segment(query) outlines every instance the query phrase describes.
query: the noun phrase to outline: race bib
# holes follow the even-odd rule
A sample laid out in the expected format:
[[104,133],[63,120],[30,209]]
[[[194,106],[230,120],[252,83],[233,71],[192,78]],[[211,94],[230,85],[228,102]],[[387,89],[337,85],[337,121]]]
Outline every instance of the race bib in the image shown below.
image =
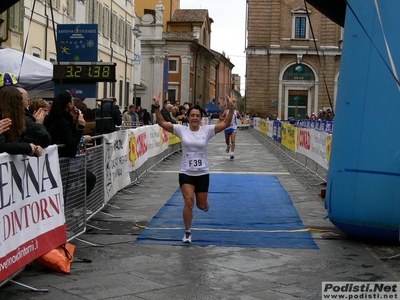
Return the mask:
[[204,154],[202,153],[187,153],[185,157],[186,161],[186,169],[192,171],[197,171],[206,170],[208,167],[208,163]]

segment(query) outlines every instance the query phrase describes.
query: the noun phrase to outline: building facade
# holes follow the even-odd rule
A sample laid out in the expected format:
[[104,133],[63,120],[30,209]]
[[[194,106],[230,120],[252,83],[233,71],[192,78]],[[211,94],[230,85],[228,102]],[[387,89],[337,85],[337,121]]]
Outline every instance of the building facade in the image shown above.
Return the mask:
[[[178,101],[179,103],[188,102],[203,106],[212,101],[224,107],[225,97],[221,95],[231,92],[231,72],[233,65],[225,56],[210,49],[212,19],[208,16],[208,9],[179,9],[179,1],[152,1],[158,3],[149,8],[149,2],[145,1],[144,7],[136,5],[137,23],[142,32],[140,37],[141,45],[142,73],[141,84],[137,88],[137,97],[145,108],[149,107],[154,93],[159,90],[163,92],[163,100],[167,99],[173,102]],[[148,14],[140,15],[145,10]],[[137,0],[137,3],[142,3],[142,0]],[[169,72],[164,72],[167,66]],[[164,65],[168,59],[168,66]],[[168,16],[171,11],[173,16]],[[163,70],[159,64],[163,64]],[[219,97],[222,101],[216,101]]]
[[97,98],[106,98],[112,96],[116,97],[120,106],[133,102],[133,90],[134,42],[132,29],[135,21],[133,1],[127,0],[52,0],[21,0],[2,15],[7,26],[3,26],[3,46],[23,51],[24,47],[26,52],[39,58],[53,62],[57,61],[57,53],[54,29],[59,24],[98,24],[98,61],[116,63],[116,83],[97,83]]
[[334,108],[341,56],[342,36],[342,28],[331,21],[311,6],[306,4],[303,0],[247,0],[247,7],[246,81],[246,112],[266,117],[275,114],[282,119],[301,119],[320,109]]
[[[120,108],[133,103],[150,108],[153,94],[159,90],[164,91],[163,98],[181,102],[187,101],[203,106],[212,100],[224,107],[225,94],[231,92],[231,71],[233,66],[223,53],[218,53],[210,49],[212,19],[208,16],[208,10],[180,10],[180,0],[165,1],[129,0],[22,0],[0,16],[4,21],[2,28],[3,46],[26,52],[44,60],[57,62],[57,50],[54,29],[59,24],[98,24],[98,61],[116,63],[116,83],[97,83],[97,98],[116,97]],[[135,39],[143,50],[135,50]],[[143,15],[135,14],[135,11],[148,12]],[[168,73],[164,72],[168,57]],[[136,19],[140,24],[140,29],[135,27]],[[140,63],[140,78],[136,74]],[[140,38],[137,30],[143,31]]]

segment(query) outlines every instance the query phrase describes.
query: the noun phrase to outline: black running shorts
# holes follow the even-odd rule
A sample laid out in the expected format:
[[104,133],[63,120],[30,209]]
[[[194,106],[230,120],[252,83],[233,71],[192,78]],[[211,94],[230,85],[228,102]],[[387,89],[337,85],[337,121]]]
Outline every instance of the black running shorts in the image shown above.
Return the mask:
[[180,187],[184,184],[189,184],[194,186],[195,188],[195,193],[200,192],[208,192],[209,184],[209,174],[198,176],[191,176],[181,173],[179,173],[179,183]]

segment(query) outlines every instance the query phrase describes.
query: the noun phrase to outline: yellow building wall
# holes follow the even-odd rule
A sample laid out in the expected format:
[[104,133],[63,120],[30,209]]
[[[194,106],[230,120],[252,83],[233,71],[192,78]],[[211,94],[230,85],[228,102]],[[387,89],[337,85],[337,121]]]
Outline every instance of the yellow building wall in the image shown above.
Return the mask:
[[[173,14],[175,10],[180,8],[180,0],[163,0],[162,3],[164,7],[164,20],[163,18],[164,30],[162,31],[166,31],[167,25],[166,27],[167,22],[171,19]],[[147,9],[154,10],[156,9],[156,5],[161,1],[159,0],[135,0],[135,13],[141,18],[144,14],[144,10]]]

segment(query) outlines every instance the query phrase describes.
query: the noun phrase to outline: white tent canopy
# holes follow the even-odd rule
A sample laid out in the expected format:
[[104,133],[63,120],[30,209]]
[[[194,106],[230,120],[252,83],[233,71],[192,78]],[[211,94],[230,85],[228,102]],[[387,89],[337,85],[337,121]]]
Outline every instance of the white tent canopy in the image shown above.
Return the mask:
[[0,73],[8,72],[13,74],[19,81],[18,85],[28,91],[30,98],[37,97],[50,98],[54,98],[54,84],[52,80],[53,74],[53,64],[50,62],[25,53],[23,61],[22,60],[23,53],[14,49],[6,48],[0,48]]

